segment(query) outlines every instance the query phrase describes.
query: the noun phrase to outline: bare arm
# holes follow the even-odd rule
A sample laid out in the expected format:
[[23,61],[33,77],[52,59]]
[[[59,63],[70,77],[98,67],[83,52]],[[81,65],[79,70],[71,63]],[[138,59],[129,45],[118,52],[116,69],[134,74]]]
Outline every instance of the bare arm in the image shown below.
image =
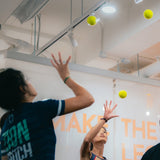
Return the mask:
[[[72,112],[85,108],[91,105],[94,101],[94,99],[92,95],[84,88],[78,84],[73,80],[70,78],[68,78],[66,82],[66,84],[74,93],[75,95],[76,96],[65,100],[65,109],[64,113],[66,114]],[[71,57],[68,58],[66,62],[66,63],[63,64],[60,52],[59,53],[59,62],[56,60],[53,54],[52,55],[53,60],[51,60],[52,65],[55,67],[58,72],[60,76],[63,81],[65,80],[65,78],[70,76],[70,73],[68,68],[68,64],[71,58]]]
[[93,139],[97,134],[103,126],[105,124],[105,120],[103,120],[99,121],[96,125],[96,126],[93,127],[88,133],[85,137],[81,146],[80,153],[81,158],[86,157],[88,157],[89,159],[90,153],[90,144]]
[[70,88],[71,88],[75,95],[75,97],[71,98],[65,100],[65,114],[78,110],[85,108],[91,105],[94,101],[94,99],[90,93],[84,88],[78,84],[70,78],[69,78],[66,83],[66,85]]
[[[87,134],[85,137],[81,147],[80,153],[81,157],[83,157],[88,156],[90,152],[89,147],[90,144],[94,138],[103,126],[105,124],[105,120],[102,120],[100,121],[92,128],[91,129]],[[107,100],[105,105],[104,103],[105,112],[104,113],[104,117],[107,121],[113,118],[118,117],[118,115],[113,115],[113,113],[114,109],[118,106],[116,104],[111,110],[111,105],[112,101],[111,100],[109,106],[107,106]]]

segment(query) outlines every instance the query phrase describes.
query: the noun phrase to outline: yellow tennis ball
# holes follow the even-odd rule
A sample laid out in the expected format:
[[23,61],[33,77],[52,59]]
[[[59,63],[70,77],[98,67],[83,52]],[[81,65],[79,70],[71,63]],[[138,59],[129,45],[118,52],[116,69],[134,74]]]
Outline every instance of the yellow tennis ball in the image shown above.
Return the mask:
[[146,9],[143,13],[144,17],[147,19],[151,19],[153,16],[153,11],[149,9]]
[[127,96],[127,92],[125,90],[121,90],[119,93],[119,97],[121,98],[125,98]]
[[96,23],[96,17],[94,16],[89,16],[87,19],[87,23],[91,25],[95,25]]

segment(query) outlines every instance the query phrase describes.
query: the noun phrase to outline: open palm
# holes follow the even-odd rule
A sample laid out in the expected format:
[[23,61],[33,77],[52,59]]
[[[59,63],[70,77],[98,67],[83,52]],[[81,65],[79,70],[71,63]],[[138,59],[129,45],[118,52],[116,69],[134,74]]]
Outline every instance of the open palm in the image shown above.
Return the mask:
[[53,66],[54,68],[55,66],[55,68],[58,72],[63,81],[64,81],[64,79],[70,75],[69,68],[68,69],[68,64],[71,58],[71,57],[70,55],[66,61],[66,63],[64,63],[62,62],[61,53],[60,52],[58,53],[59,59],[59,60],[56,59],[53,53],[52,56],[51,62]]
[[105,108],[104,117],[107,121],[108,120],[119,116],[114,114],[113,113],[113,112],[117,106],[117,104],[113,106],[115,107],[111,108],[112,101],[111,100],[108,106],[108,102],[106,99],[106,104],[104,104],[104,110]]

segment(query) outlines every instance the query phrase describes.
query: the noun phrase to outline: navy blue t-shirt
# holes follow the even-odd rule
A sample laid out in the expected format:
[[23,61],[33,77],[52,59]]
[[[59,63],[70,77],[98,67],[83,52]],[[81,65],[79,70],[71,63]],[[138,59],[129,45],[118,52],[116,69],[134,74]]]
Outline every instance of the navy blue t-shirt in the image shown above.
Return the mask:
[[107,160],[104,156],[103,159],[97,156],[91,152],[91,156],[90,160],[96,160],[94,159],[99,158],[101,160]]
[[159,160],[160,158],[160,143],[156,145],[149,149],[143,156],[141,160]]
[[12,112],[11,113],[6,120],[2,130],[1,136],[2,140],[1,145],[1,154],[3,155],[7,155],[9,159],[10,160],[54,160],[55,158],[55,151],[56,137],[52,120],[55,117],[59,115],[63,115],[64,114],[65,102],[64,100],[51,100],[50,98],[50,100],[34,102],[35,103],[24,103],[18,106],[16,110]]

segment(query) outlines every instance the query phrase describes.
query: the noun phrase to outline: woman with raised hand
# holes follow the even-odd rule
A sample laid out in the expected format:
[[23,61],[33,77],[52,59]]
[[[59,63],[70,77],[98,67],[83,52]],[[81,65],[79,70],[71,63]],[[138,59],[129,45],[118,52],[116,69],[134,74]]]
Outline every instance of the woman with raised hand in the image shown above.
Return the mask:
[[58,72],[61,78],[68,87],[74,92],[75,96],[64,100],[60,100],[50,99],[45,101],[41,101],[33,102],[35,97],[37,96],[37,93],[33,86],[25,79],[22,72],[11,68],[6,69],[0,73],[0,107],[10,112],[6,120],[2,129],[1,138],[1,149],[2,159],[7,156],[9,160],[55,160],[55,153],[56,137],[52,120],[54,117],[59,116],[79,110],[89,106],[94,102],[94,99],[90,93],[84,88],[78,84],[70,77],[70,73],[68,68],[68,64],[71,58],[70,56],[64,64],[62,61],[61,55],[59,52],[59,60],[56,59],[53,54],[51,62],[53,66]]
[[104,103],[104,109],[105,109],[103,118],[89,131],[85,137],[81,147],[80,154],[80,160],[106,160],[106,159],[103,155],[104,146],[106,143],[108,138],[106,128],[104,126],[105,123],[107,123],[107,121],[113,118],[118,117],[118,115],[114,115],[113,112],[117,106],[117,103],[112,109],[111,106],[112,102],[111,100],[108,107],[108,103],[107,100],[105,105]]

